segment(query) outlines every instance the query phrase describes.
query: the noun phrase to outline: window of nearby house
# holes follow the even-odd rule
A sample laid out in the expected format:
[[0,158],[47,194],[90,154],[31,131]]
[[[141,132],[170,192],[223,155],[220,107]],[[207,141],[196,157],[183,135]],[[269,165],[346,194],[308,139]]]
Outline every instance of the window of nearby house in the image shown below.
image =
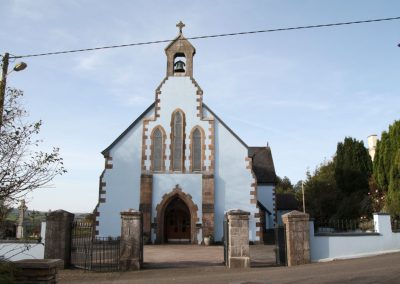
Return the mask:
[[202,151],[201,138],[201,133],[199,129],[197,128],[193,131],[192,136],[192,158],[192,170],[195,171],[201,171],[202,159]]
[[162,170],[163,160],[163,138],[162,131],[158,128],[156,128],[153,133],[153,149],[152,156],[153,170],[156,171],[160,171]]
[[172,148],[172,152],[173,154],[172,159],[173,171],[182,171],[183,157],[183,121],[183,117],[182,113],[178,111],[173,116],[173,127]]

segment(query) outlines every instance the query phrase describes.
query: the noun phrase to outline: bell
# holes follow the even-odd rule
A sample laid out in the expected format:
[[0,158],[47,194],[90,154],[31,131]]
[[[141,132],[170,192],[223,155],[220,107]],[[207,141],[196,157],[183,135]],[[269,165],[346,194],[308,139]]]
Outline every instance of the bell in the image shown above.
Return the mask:
[[181,60],[177,61],[174,65],[174,72],[185,72],[184,66],[185,68],[185,63],[182,61]]

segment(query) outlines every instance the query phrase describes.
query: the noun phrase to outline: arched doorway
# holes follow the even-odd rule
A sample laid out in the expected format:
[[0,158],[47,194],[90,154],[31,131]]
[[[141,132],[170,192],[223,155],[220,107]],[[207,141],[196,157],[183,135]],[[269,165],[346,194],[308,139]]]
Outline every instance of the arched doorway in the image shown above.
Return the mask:
[[[184,215],[188,217],[188,221],[186,223],[189,229],[188,237],[190,243],[194,244],[198,243],[197,237],[197,233],[196,224],[199,220],[197,212],[198,212],[198,207],[193,201],[191,195],[183,192],[179,185],[176,185],[170,193],[164,194],[160,203],[156,207],[156,213],[157,211],[156,220],[156,243],[165,243],[168,241],[167,236],[167,222],[167,212],[171,212],[171,208],[177,207],[184,211]],[[181,200],[178,203],[177,199]],[[179,203],[183,203],[180,206]]]
[[173,243],[190,243],[191,239],[191,220],[190,211],[188,207],[182,199],[177,196],[170,201],[165,210],[164,230],[165,230],[164,234],[166,242]]

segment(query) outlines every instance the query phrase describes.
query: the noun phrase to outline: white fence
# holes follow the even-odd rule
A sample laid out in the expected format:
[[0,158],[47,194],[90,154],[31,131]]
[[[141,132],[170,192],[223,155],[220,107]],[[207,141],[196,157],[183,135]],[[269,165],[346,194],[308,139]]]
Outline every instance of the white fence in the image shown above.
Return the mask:
[[314,222],[310,220],[310,243],[311,261],[328,261],[338,259],[353,258],[367,256],[400,251],[400,232],[396,233],[392,232],[390,215],[375,213],[373,217],[375,225],[375,230],[377,234],[360,234],[336,235],[334,234],[323,236],[314,235]]
[[44,259],[44,249],[45,239],[46,223],[42,221],[41,228],[41,242],[33,241],[28,241],[20,240],[22,241],[14,240],[7,241],[5,240],[0,240],[0,259],[3,259],[11,261],[15,261],[23,259]]

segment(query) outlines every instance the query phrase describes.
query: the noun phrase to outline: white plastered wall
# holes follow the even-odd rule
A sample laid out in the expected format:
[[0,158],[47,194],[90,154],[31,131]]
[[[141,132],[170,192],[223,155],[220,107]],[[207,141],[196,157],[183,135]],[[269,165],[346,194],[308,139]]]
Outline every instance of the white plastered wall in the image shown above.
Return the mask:
[[240,209],[250,212],[249,229],[249,239],[256,242],[259,238],[256,235],[256,222],[259,222],[259,218],[255,218],[254,214],[258,212],[255,204],[251,204],[250,201],[253,197],[250,193],[253,189],[251,185],[254,181],[250,170],[246,168],[247,164],[246,159],[248,155],[248,148],[240,142],[223,124],[216,120],[215,123],[215,240],[220,241],[223,235],[223,225],[224,213],[231,209]]
[[[97,218],[99,225],[97,228],[99,232],[99,236],[120,236],[120,212],[131,208],[139,210],[140,194],[141,156],[142,132],[143,129],[142,120],[126,133],[123,138],[114,145],[110,151],[110,155],[112,158],[113,169],[106,169],[102,181],[106,183],[106,194],[101,195],[107,202],[99,204],[98,211],[100,215]],[[153,109],[148,115],[153,115]]]
[[[255,204],[251,204],[250,200],[255,198],[249,193],[255,189],[250,186],[254,181],[251,170],[246,168],[250,164],[246,160],[248,149],[221,123],[215,119],[215,240],[221,241],[223,233],[223,223],[224,213],[231,209],[240,209],[250,212],[250,229],[249,236],[251,241],[257,241],[256,232],[256,223],[260,219],[253,216],[258,210]],[[118,236],[120,232],[120,212],[130,208],[139,209],[143,119],[141,120],[110,150],[113,165],[113,169],[106,169],[102,181],[106,183],[106,193],[100,197],[107,199],[105,203],[100,203],[98,210],[100,216],[96,219],[100,222],[98,228],[100,236]],[[150,119],[148,124],[145,154],[147,158],[145,165],[146,169],[150,170],[151,133],[154,127],[161,125],[167,133],[165,169],[169,170],[171,119],[171,114],[178,108],[185,112],[186,124],[185,132],[186,136],[185,144],[190,146],[190,133],[194,126],[201,126],[205,134],[205,161],[206,171],[210,170],[211,160],[210,162],[211,151],[208,147],[211,143],[210,123],[206,120],[202,120],[197,116],[199,103],[198,101],[197,88],[189,77],[169,77],[161,87],[160,101],[157,120],[153,121],[154,115],[154,108],[144,119]],[[156,173],[153,177],[153,197],[152,222],[156,215],[155,208],[160,202],[163,195],[172,191],[176,184],[187,194],[191,195],[198,208],[199,223],[201,223],[202,207],[202,183],[201,174],[179,173],[174,174]],[[185,152],[185,169],[189,171],[190,159],[190,150],[187,145]],[[203,110],[204,116],[208,117],[207,111]]]
[[314,222],[310,220],[310,243],[311,261],[329,261],[337,259],[355,258],[393,252],[400,252],[400,233],[392,232],[390,219],[390,215],[374,214],[375,229],[378,234],[351,235],[345,236],[341,235],[319,236],[314,234]]
[[273,228],[274,224],[275,210],[274,203],[274,186],[272,185],[258,185],[257,188],[257,198],[259,202],[261,202],[264,207],[268,209],[271,214],[271,215],[267,214],[268,218],[267,223],[267,228]]

